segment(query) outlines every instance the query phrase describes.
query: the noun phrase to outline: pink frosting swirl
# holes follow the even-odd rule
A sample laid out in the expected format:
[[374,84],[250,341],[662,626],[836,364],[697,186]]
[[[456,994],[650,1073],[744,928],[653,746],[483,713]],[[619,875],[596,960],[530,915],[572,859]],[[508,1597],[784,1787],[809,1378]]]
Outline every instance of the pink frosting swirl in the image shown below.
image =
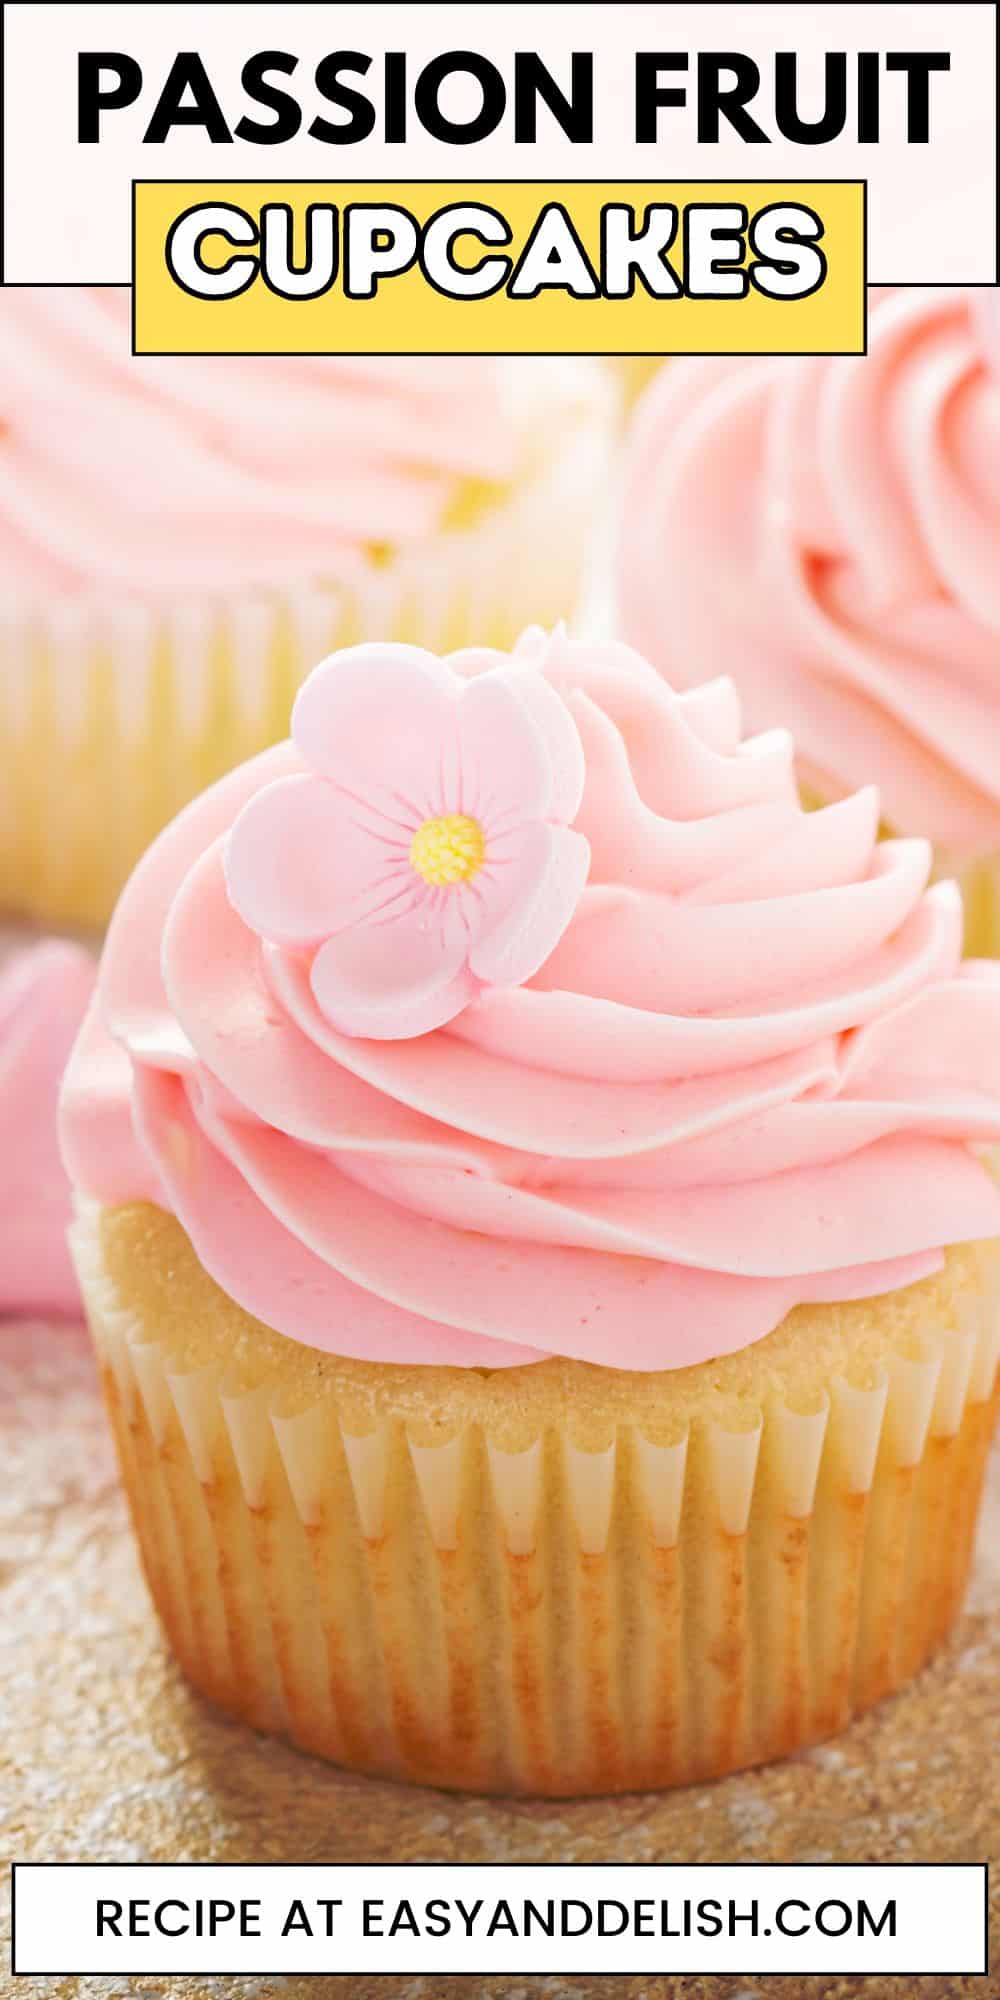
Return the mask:
[[16,952],[0,975],[0,1313],[77,1314],[81,1307],[65,1237],[70,1219],[70,1190],[59,1156],[57,1137],[57,1099],[62,1073],[92,995],[96,966],[90,954],[76,946],[53,939]]
[[316,579],[349,580],[380,546],[407,547],[440,528],[464,480],[509,481],[524,449],[526,383],[539,381],[491,358],[133,358],[129,350],[129,295],[121,290],[28,290],[6,292],[0,322],[0,593],[18,600],[36,592],[177,594],[286,585]]
[[[797,1303],[872,1296],[936,1270],[947,1243],[1000,1233],[1000,1193],[973,1146],[1000,1137],[1000,966],[961,963],[961,906],[953,884],[927,887],[931,851],[923,840],[877,841],[878,797],[871,789],[807,816],[796,798],[791,740],[783,731],[741,742],[738,700],[727,680],[681,695],[627,648],[550,638],[526,633],[514,661],[556,690],[578,730],[586,771],[575,827],[590,845],[589,878],[559,942],[525,984],[484,989],[448,1024],[405,1040],[365,1040],[334,1029],[312,992],[310,951],[262,941],[237,914],[226,888],[229,829],[262,788],[304,770],[290,742],[233,773],[186,811],[150,850],[123,896],[106,944],[97,1000],[70,1067],[63,1107],[64,1154],[77,1185],[104,1203],[150,1198],[176,1213],[208,1271],[235,1300],[285,1334],[316,1347],[372,1359],[495,1367],[558,1354],[629,1369],[671,1368],[725,1353],[762,1337]],[[501,655],[452,655],[459,673],[489,672]]]
[[792,728],[806,768],[837,790],[875,777],[893,827],[924,830],[959,857],[1000,848],[1000,765],[994,747],[1000,720],[1000,348],[995,297],[944,288],[871,294],[868,356],[855,358],[705,359],[682,361],[663,371],[637,413],[619,558],[619,587],[625,633],[678,685],[692,684],[723,668],[735,674],[755,728],[779,719]]

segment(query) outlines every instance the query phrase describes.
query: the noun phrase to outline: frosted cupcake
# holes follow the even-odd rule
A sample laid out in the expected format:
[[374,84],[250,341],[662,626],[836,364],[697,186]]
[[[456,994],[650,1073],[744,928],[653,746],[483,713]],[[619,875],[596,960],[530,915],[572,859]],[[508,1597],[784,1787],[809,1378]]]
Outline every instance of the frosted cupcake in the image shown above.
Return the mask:
[[95,969],[93,958],[79,947],[52,940],[16,951],[0,969],[0,1319],[9,1315],[79,1316],[80,1297],[67,1245],[71,1195],[57,1144],[57,1097],[62,1074],[93,992]]
[[446,649],[474,639],[510,645],[527,619],[569,616],[576,602],[605,485],[615,394],[598,362],[472,359],[133,359],[129,353],[128,295],[121,291],[7,291],[0,302],[0,743],[0,906],[73,923],[103,923],[131,866],[161,826],[207,782],[284,734],[291,698],[306,669],[330,646],[385,634]]
[[956,874],[965,893],[970,951],[1000,952],[1000,760],[996,748],[1000,700],[1000,330],[993,296],[939,288],[872,294],[866,358],[682,360],[663,375],[640,405],[632,443],[619,562],[623,631],[676,684],[692,684],[723,669],[736,675],[753,727],[784,723],[793,729],[810,791],[828,798],[872,777],[879,785],[889,828],[932,837],[938,874]]
[[109,933],[96,1002],[68,1071],[63,1149],[81,1198],[73,1242],[149,1583],[175,1652],[194,1683],[233,1713],[354,1768],[458,1787],[558,1795],[690,1782],[789,1751],[833,1731],[912,1673],[947,1632],[961,1598],[997,1392],[1000,1193],[978,1150],[1000,1136],[1000,967],[961,963],[961,904],[952,884],[927,888],[931,851],[921,840],[878,843],[875,792],[803,815],[784,733],[743,741],[731,683],[679,696],[634,653],[533,633],[510,655],[373,646],[346,651],[315,670],[296,701],[291,739],[221,782],[160,837],[125,891]]

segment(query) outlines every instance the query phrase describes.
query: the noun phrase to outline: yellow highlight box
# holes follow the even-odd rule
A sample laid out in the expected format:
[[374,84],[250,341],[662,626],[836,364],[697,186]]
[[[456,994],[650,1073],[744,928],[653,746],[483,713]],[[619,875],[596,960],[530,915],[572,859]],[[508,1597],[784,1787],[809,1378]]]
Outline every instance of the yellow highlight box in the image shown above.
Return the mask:
[[475,353],[861,353],[865,345],[866,190],[864,182],[482,182],[140,182],[133,183],[134,348],[136,353],[456,354]]

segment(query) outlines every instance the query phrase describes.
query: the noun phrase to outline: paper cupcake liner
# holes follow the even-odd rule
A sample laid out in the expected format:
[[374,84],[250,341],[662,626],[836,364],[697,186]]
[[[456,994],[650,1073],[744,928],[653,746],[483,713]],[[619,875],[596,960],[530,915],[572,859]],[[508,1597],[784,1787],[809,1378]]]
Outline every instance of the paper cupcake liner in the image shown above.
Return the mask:
[[352,582],[170,606],[68,603],[20,607],[0,615],[0,909],[86,928],[105,922],[124,880],[154,835],[192,796],[241,761],[286,735],[292,698],[303,676],[330,650],[366,639],[402,640],[445,651],[472,644],[509,648],[527,624],[571,618],[583,588],[609,481],[614,397],[598,371],[568,418],[555,404],[556,435],[543,453],[534,437],[520,478],[501,501],[483,502],[469,520],[441,532],[431,544],[374,561]]
[[194,1685],[228,1711],[303,1748],[359,1770],[453,1788],[557,1796],[691,1783],[785,1754],[834,1732],[917,1670],[945,1635],[962,1601],[983,1469],[997,1407],[998,1285],[961,1320],[832,1380],[807,1411],[794,1409],[770,1386],[757,1405],[718,1398],[719,1416],[664,1425],[662,1377],[615,1378],[606,1413],[574,1425],[574,1381],[605,1373],[560,1363],[564,1416],[552,1421],[551,1377],[519,1370],[515,1426],[503,1419],[504,1377],[458,1386],[440,1424],[394,1390],[358,1400],[355,1369],[326,1361],[321,1393],[243,1387],[217,1364],[180,1370],[125,1309],[103,1259],[99,1226],[85,1214],[75,1226],[75,1251],[149,1587],[175,1653]]

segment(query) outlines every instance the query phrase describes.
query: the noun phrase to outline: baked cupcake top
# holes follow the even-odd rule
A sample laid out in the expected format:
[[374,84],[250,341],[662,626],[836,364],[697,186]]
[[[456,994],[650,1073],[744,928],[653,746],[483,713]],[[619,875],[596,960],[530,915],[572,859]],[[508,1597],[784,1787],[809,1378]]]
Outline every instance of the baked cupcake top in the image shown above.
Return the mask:
[[89,953],[76,946],[53,940],[17,951],[5,961],[0,976],[0,1313],[78,1314],[81,1302],[65,1239],[70,1216],[70,1193],[57,1144],[57,1103],[60,1078],[94,989],[95,964]]
[[585,393],[587,364],[534,364],[474,358],[313,357],[133,357],[130,352],[129,295],[119,289],[28,290],[5,294],[0,322],[0,594],[16,601],[41,591],[177,596],[350,578],[385,552],[424,542],[449,521],[456,507],[478,502],[514,478],[554,412],[567,411]]
[[109,1205],[149,1199],[177,1215],[207,1271],[247,1310],[296,1341],[366,1359],[499,1367],[557,1354],[632,1369],[667,1369],[726,1353],[766,1335],[796,1303],[875,1296],[936,1270],[948,1243],[1000,1234],[1000,1193],[972,1146],[1000,1137],[1000,966],[961,962],[961,907],[953,884],[927,887],[931,851],[924,840],[877,841],[878,796],[871,788],[813,815],[801,811],[785,732],[741,741],[738,699],[725,679],[680,695],[632,651],[529,631],[511,656],[476,650],[441,661],[413,647],[367,645],[332,656],[307,680],[294,708],[291,740],[236,771],[187,809],[155,843],[126,888],[108,935],[96,1001],[71,1063],[63,1099],[64,1156],[81,1191]]
[[1000,721],[1000,328],[996,296],[950,288],[871,293],[865,357],[685,360],[662,372],[636,413],[618,568],[623,630],[678,685],[694,684],[723,667],[735,675],[755,729],[779,719],[793,729],[805,772],[840,791],[875,777],[892,827],[922,830],[960,859],[1000,848],[1000,764],[994,748]]

